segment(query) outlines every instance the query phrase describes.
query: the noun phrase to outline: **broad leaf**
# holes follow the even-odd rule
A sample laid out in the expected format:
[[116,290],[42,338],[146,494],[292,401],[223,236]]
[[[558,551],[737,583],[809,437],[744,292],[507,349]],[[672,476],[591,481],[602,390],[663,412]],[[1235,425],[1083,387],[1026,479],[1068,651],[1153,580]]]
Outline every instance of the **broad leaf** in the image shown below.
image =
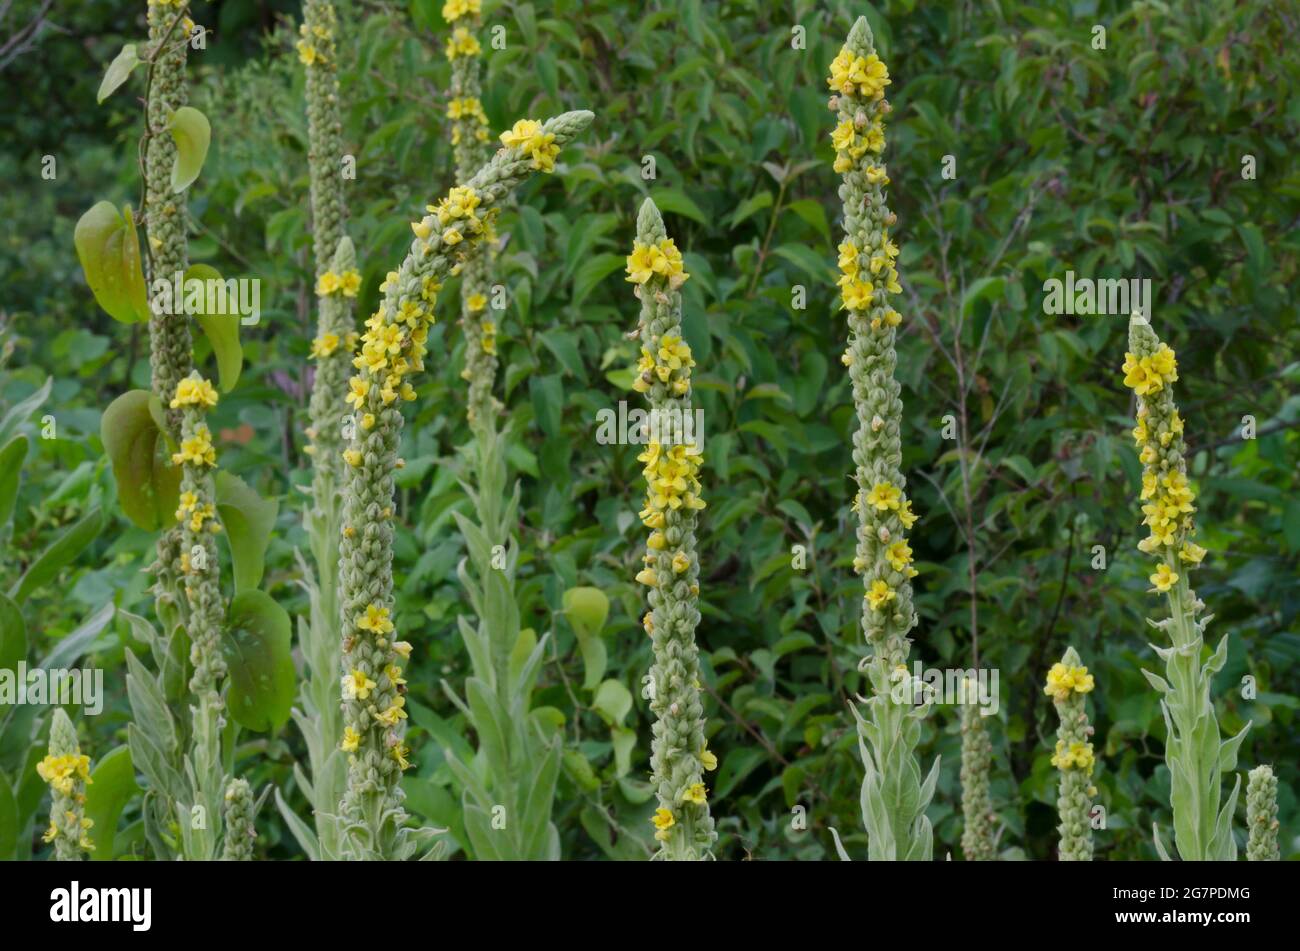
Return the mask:
[[100,201],[83,215],[74,229],[74,244],[87,282],[99,306],[116,320],[129,324],[149,319],[149,310],[137,233],[129,206],[121,213],[108,201]]
[[126,81],[134,70],[141,62],[137,54],[137,48],[135,44],[126,44],[109,66],[102,81],[97,94],[97,103],[101,103]]
[[261,581],[264,569],[264,557],[278,511],[278,501],[264,500],[240,478],[224,470],[219,470],[215,477],[216,506],[231,549],[236,593],[256,589]]
[[23,575],[10,590],[9,595],[20,606],[33,591],[56,578],[61,570],[75,559],[99,534],[102,520],[100,510],[95,507],[78,522],[64,532],[43,552],[31,564]]
[[208,119],[199,109],[184,105],[172,114],[168,127],[177,147],[176,159],[171,174],[171,185],[174,192],[182,192],[197,178],[202,168],[210,142],[211,131]]
[[[203,330],[212,348],[217,364],[220,387],[223,392],[230,392],[236,384],[242,371],[243,355],[239,336],[240,316],[230,296],[224,293],[213,299],[214,308],[210,313],[207,308],[207,293],[189,309]],[[186,284],[192,279],[221,282],[222,278],[215,268],[205,264],[193,264],[185,272]]]
[[132,390],[117,398],[105,411],[101,419],[101,439],[112,466],[122,510],[133,523],[147,531],[165,529],[174,523],[182,469],[171,464],[166,441],[150,409],[151,394],[143,390]]
[[227,702],[230,714],[236,723],[256,732],[265,732],[284,724],[288,720],[295,693],[295,675],[291,654],[291,623],[288,613],[265,593],[258,590],[249,590],[236,595],[231,602],[221,645],[228,667],[230,686]]
[[89,834],[96,847],[90,854],[93,860],[109,861],[114,857],[114,842],[120,817],[125,806],[141,790],[136,781],[129,747],[124,745],[116,748],[103,757],[92,772],[91,781],[86,788],[85,816],[94,822]]

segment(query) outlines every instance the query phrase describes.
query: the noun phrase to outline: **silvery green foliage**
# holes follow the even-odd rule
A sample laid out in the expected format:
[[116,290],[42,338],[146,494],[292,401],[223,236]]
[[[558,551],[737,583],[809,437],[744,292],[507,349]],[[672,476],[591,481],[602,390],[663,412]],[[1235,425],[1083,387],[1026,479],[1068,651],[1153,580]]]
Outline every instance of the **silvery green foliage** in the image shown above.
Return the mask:
[[[358,671],[376,681],[373,699],[344,701],[344,724],[358,735],[358,748],[350,755],[347,786],[339,808],[344,856],[357,859],[410,857],[435,831],[407,829],[400,785],[402,768],[396,754],[404,748],[401,723],[390,727],[378,721],[369,709],[391,710],[400,694],[384,671],[404,663],[390,638],[372,634],[357,624],[371,605],[392,613],[392,515],[397,452],[403,418],[399,407],[382,402],[378,386],[372,386],[359,409],[374,417],[373,427],[357,426],[346,451],[354,456],[344,493],[344,533],[340,548],[340,597],[342,648],[341,671]],[[459,243],[447,244],[438,232],[414,239],[404,260],[386,285],[377,326],[393,326],[404,304],[425,313],[426,287],[438,287],[473,244],[483,236],[456,223]],[[476,193],[484,219],[519,184],[534,172],[533,161],[520,147],[503,148],[465,184]],[[569,112],[546,121],[542,129],[560,148],[591,123],[591,112]],[[485,702],[481,690],[470,692],[469,701],[482,707],[485,718],[501,713]]]
[[250,787],[246,780],[240,778],[229,781],[224,796],[224,825],[225,831],[221,859],[225,861],[248,861],[252,859],[256,839],[255,818],[255,806]]
[[974,694],[968,694],[960,709],[962,741],[961,772],[963,822],[962,849],[967,861],[991,861],[995,859],[995,819],[990,798],[990,773],[992,761],[992,744],[978,703],[974,701]]
[[[514,587],[519,551],[514,535],[520,494],[518,484],[508,496],[504,441],[489,418],[477,426],[473,452],[477,486],[464,485],[478,517],[478,524],[453,511],[470,556],[459,565],[458,573],[478,620],[477,627],[462,614],[457,621],[471,661],[472,676],[466,680],[464,700],[444,688],[466,717],[480,741],[474,762],[465,763],[449,749],[444,753],[462,791],[464,827],[475,857],[480,860],[559,860],[561,843],[551,813],[561,760],[561,740],[554,727],[531,708],[531,697],[549,635],[539,640],[530,632],[522,633]],[[494,561],[493,547],[503,546]]]
[[[652,641],[653,661],[644,695],[654,715],[650,778],[661,809],[672,815],[674,823],[659,834],[662,845],[654,858],[669,860],[709,860],[717,835],[709,804],[687,796],[703,788],[707,745],[700,681],[699,650],[694,635],[699,623],[699,563],[696,540],[698,512],[688,504],[662,509],[663,523],[654,533],[663,539],[662,548],[647,547],[645,564],[656,576],[648,588],[649,616],[647,627]],[[657,272],[637,288],[640,306],[637,336],[653,363],[664,345],[682,342],[680,284]],[[650,371],[642,377],[649,408],[666,428],[693,415],[689,357],[665,379]],[[636,243],[642,247],[654,247],[667,238],[663,220],[654,202],[647,197],[638,213]],[[684,555],[684,571],[673,566]],[[660,452],[666,453],[672,448],[665,443]],[[663,434],[651,434],[651,440],[663,438]]]
[[[54,843],[56,859],[60,861],[81,861],[94,844],[87,836],[88,827],[84,818],[85,788],[89,766],[81,753],[75,727],[62,708],[54,708],[50,727],[47,758],[41,766],[52,766],[62,774],[58,781],[51,782],[51,823],[45,839]],[[56,777],[42,776],[48,781]]]
[[1277,780],[1270,765],[1260,765],[1248,773],[1247,806],[1248,828],[1247,860],[1252,861],[1278,861],[1280,857],[1278,834]]
[[[858,423],[853,449],[859,518],[858,553],[865,581],[887,578],[895,597],[886,610],[872,610],[864,600],[862,626],[872,654],[863,662],[874,692],[865,705],[865,716],[853,707],[865,772],[861,798],[871,860],[930,860],[934,837],[926,812],[939,776],[939,758],[924,778],[915,753],[929,703],[912,704],[906,667],[911,642],[908,633],[917,622],[909,578],[892,570],[885,558],[885,545],[902,537],[903,526],[894,512],[873,520],[865,497],[874,485],[885,482],[903,491],[900,432],[902,407],[896,375],[896,329],[887,318],[889,307],[883,288],[878,288],[871,309],[849,309],[849,368]],[[844,174],[839,193],[843,207],[845,236],[865,259],[883,250],[886,229],[896,218],[886,205],[882,184],[868,181],[864,162],[856,161]],[[887,100],[840,94],[833,101],[839,120],[860,128],[879,122],[888,111]],[[858,18],[844,47],[855,56],[873,56],[875,43],[865,18]],[[842,858],[847,857],[836,834],[836,846]]]
[[[1186,573],[1168,593],[1170,617],[1149,624],[1167,637],[1170,647],[1151,645],[1166,667],[1165,678],[1144,669],[1147,680],[1162,695],[1161,706],[1167,729],[1166,762],[1170,770],[1175,845],[1181,860],[1235,860],[1237,849],[1231,828],[1241,781],[1238,774],[1228,799],[1222,803],[1220,774],[1236,770],[1238,750],[1250,726],[1249,720],[1237,735],[1222,741],[1211,693],[1212,677],[1221,670],[1227,659],[1228,641],[1225,633],[1212,655],[1202,661],[1205,629],[1213,615],[1200,616],[1204,606],[1187,582]],[[1165,431],[1177,411],[1170,384],[1140,399],[1147,412],[1146,426],[1152,432]],[[1146,319],[1134,314],[1129,325],[1129,350],[1139,359],[1155,354],[1161,343]],[[1186,472],[1183,437],[1177,434],[1160,452],[1162,471]],[[1154,831],[1155,847],[1162,858],[1169,858],[1157,827]]]
[[[1087,748],[1089,760],[1088,766],[1064,765],[1054,757],[1060,773],[1058,790],[1059,840],[1059,860],[1064,861],[1091,861],[1093,857],[1091,817],[1093,788],[1092,784],[1091,741],[1093,733],[1086,711],[1086,693],[1072,690],[1063,698],[1053,698],[1059,720],[1057,752],[1081,745]],[[1078,668],[1082,661],[1073,647],[1068,647],[1060,663],[1068,668]]]

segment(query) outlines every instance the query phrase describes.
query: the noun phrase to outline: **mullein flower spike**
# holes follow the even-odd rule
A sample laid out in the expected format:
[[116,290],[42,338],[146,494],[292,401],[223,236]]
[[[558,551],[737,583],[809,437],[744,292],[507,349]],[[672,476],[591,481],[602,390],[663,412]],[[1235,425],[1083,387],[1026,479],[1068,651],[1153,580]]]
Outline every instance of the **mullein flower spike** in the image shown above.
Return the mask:
[[1060,772],[1058,800],[1059,826],[1059,857],[1061,861],[1091,861],[1093,857],[1091,818],[1092,798],[1097,792],[1091,781],[1096,758],[1091,740],[1094,731],[1086,714],[1085,696],[1095,688],[1094,678],[1081,663],[1077,652],[1071,646],[1048,673],[1044,692],[1052,698],[1060,720],[1057,743],[1051,762]]
[[529,123],[530,135],[501,139],[507,144],[468,181],[456,187],[412,227],[415,237],[404,261],[385,280],[381,308],[369,318],[346,397],[358,422],[343,457],[350,471],[345,490],[340,562],[343,734],[341,748],[349,754],[349,782],[340,808],[353,857],[390,857],[405,818],[398,782],[411,761],[404,739],[405,703],[402,674],[413,647],[396,632],[392,616],[394,472],[404,464],[397,455],[402,419],[398,401],[416,397],[409,378],[422,367],[437,294],[444,279],[458,270],[472,247],[482,241],[505,196],[534,171],[553,169],[555,152],[591,123],[591,112],[568,112],[544,123]]
[[224,797],[224,835],[222,861],[252,861],[256,834],[254,819],[254,802],[250,787],[245,779],[232,779],[227,785]]
[[895,264],[899,250],[889,233],[897,218],[885,204],[884,186],[890,183],[881,156],[885,146],[883,118],[891,111],[884,94],[890,81],[887,69],[874,52],[872,35],[864,17],[858,19],[832,65],[828,84],[834,93],[829,103],[839,119],[831,138],[836,151],[835,170],[840,173],[845,237],[839,248],[841,307],[848,312],[849,344],[842,358],[851,378],[858,426],[853,441],[856,491],[852,506],[859,519],[854,567],[862,575],[865,589],[861,624],[872,654],[865,663],[873,689],[865,718],[857,715],[865,770],[862,799],[871,860],[928,860],[932,853],[932,829],[924,813],[937,782],[938,760],[924,781],[914,752],[928,707],[898,700],[909,684],[906,665],[910,649],[909,631],[918,623],[912,601],[913,553],[905,534],[916,521],[901,470],[901,404],[896,378],[896,329],[902,319],[889,300],[902,292]]
[[991,861],[995,859],[995,815],[992,808],[990,790],[990,776],[992,761],[992,746],[975,690],[975,680],[966,680],[960,711],[962,741],[961,776],[963,819],[962,850],[967,861]]
[[1278,834],[1277,780],[1270,765],[1260,765],[1248,773],[1247,796],[1248,835],[1247,856],[1248,861],[1278,861],[1280,857]]
[[56,859],[62,861],[80,861],[96,847],[88,834],[94,823],[84,815],[86,784],[91,782],[89,758],[80,752],[75,728],[62,708],[56,708],[53,713],[49,736],[48,755],[36,765],[38,776],[51,788],[51,813],[50,824],[42,839],[54,843]]
[[[685,860],[709,859],[716,837],[703,775],[719,764],[707,746],[695,631],[699,622],[699,567],[696,544],[697,512],[705,507],[698,477],[702,461],[697,434],[683,428],[692,417],[691,368],[695,365],[689,345],[682,339],[680,286],[688,279],[680,252],[666,233],[658,208],[648,198],[640,209],[633,252],[627,259],[627,280],[633,283],[641,305],[637,334],[642,346],[634,387],[646,396],[657,431],[650,432],[641,455],[648,492],[640,517],[650,534],[638,581],[647,586],[650,609],[642,622],[652,642],[654,660],[644,694],[653,711],[652,780],[660,804],[652,820],[661,846],[655,858]],[[682,442],[674,443],[676,422],[682,421]]]
[[[149,46],[155,52],[146,114],[147,122],[145,153],[145,216],[150,280],[171,280],[188,268],[188,211],[184,193],[174,193],[170,177],[178,148],[167,127],[173,112],[186,104],[185,72],[188,44],[185,3],[151,0],[148,5]],[[188,317],[175,306],[176,314],[151,308],[150,326],[152,391],[164,407],[169,437],[176,439],[180,431],[180,411],[167,409],[179,382],[188,375],[192,366],[191,343]]]
[[[1212,616],[1199,617],[1204,606],[1190,586],[1189,573],[1200,564],[1207,551],[1195,543],[1195,496],[1187,475],[1183,421],[1174,402],[1172,385],[1178,378],[1176,356],[1141,315],[1133,315],[1129,327],[1129,347],[1123,367],[1125,385],[1133,389],[1137,398],[1136,426],[1133,433],[1143,467],[1141,499],[1148,535],[1137,547],[1157,559],[1150,591],[1167,595],[1171,617],[1151,624],[1168,636],[1172,646],[1153,648],[1165,663],[1167,679],[1143,669],[1144,676],[1161,695],[1167,730],[1166,760],[1171,772],[1171,793],[1176,847],[1182,860],[1232,860],[1237,855],[1231,825],[1240,785],[1240,775],[1221,810],[1221,772],[1235,771],[1238,748],[1249,727],[1249,721],[1236,736],[1222,741],[1210,689],[1213,676],[1227,661],[1227,634],[1221,639],[1213,655],[1203,663],[1201,659],[1205,628]],[[1156,847],[1163,858],[1167,854],[1156,830]]]
[[352,244],[344,235],[345,209],[341,163],[343,153],[336,48],[337,21],[333,5],[327,0],[305,0],[297,51],[305,68],[309,147],[310,196],[319,326],[309,354],[316,363],[310,406],[309,453],[315,457],[313,494],[318,510],[327,509],[341,478],[339,454],[342,442],[342,418],[346,410],[341,397],[348,374],[348,361],[355,343],[353,304],[361,285]]
[[[447,107],[457,178],[464,181],[486,158],[490,138],[488,120],[481,101],[481,46],[475,37],[481,26],[481,5],[479,0],[447,0],[442,15],[453,30],[445,50],[451,64],[451,86]],[[468,256],[461,271],[461,323],[466,339],[465,366],[461,374],[468,384],[467,418],[473,428],[488,423],[501,407],[492,394],[497,366],[497,327],[488,310],[492,259],[496,237],[489,222],[481,250]]]

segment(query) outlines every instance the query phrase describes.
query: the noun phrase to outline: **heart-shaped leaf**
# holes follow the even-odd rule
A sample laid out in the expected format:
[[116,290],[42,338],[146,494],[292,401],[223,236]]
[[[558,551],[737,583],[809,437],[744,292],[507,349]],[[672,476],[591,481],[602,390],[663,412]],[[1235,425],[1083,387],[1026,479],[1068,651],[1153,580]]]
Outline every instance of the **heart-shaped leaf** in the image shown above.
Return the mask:
[[[242,370],[242,347],[239,339],[240,317],[232,295],[224,291],[212,295],[212,310],[208,310],[209,294],[196,295],[192,304],[187,300],[187,310],[194,315],[208,339],[216,359],[220,386],[223,392],[230,392],[236,384]],[[204,264],[193,264],[185,273],[186,285],[191,279],[205,282],[206,286],[217,287],[209,281],[221,282],[222,278],[215,268]]]
[[265,553],[278,511],[278,501],[264,500],[240,478],[224,470],[219,470],[215,477],[216,506],[231,548],[236,593],[258,588],[263,575]]
[[250,590],[237,594],[231,601],[222,642],[223,653],[227,662],[230,685],[227,708],[235,722],[253,731],[264,732],[280,726],[288,720],[295,695],[295,673],[291,656],[291,623],[288,613],[261,590]]
[[97,102],[101,103],[126,81],[132,72],[141,62],[137,54],[136,44],[126,44],[108,67],[97,94]]
[[608,597],[598,588],[587,586],[580,586],[566,590],[562,599],[562,604],[566,617],[580,637],[587,637],[599,634],[604,627],[610,608]]
[[101,419],[101,439],[112,466],[122,510],[133,523],[150,532],[169,527],[175,520],[181,474],[180,468],[171,464],[165,440],[150,409],[151,394],[143,390],[132,390],[117,398],[105,411]]
[[208,119],[199,109],[185,105],[173,113],[168,126],[177,148],[177,153],[171,176],[171,186],[176,193],[184,191],[199,176],[209,147],[211,132]]
[[121,214],[111,202],[100,201],[80,218],[74,230],[74,244],[87,282],[97,302],[106,313],[122,323],[134,323],[150,318],[137,233],[129,206]]

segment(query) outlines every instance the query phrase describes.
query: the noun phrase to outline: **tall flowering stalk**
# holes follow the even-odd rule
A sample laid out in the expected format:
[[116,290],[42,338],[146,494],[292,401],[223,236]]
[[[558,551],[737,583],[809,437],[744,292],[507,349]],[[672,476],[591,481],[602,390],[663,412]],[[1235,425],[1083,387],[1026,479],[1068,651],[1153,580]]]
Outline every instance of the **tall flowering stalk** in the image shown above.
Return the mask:
[[1059,827],[1059,857],[1061,861],[1091,861],[1093,857],[1091,820],[1092,798],[1097,792],[1091,781],[1096,758],[1091,739],[1094,731],[1086,713],[1086,695],[1095,688],[1094,678],[1081,663],[1077,652],[1069,646],[1060,661],[1049,670],[1045,691],[1052,699],[1060,720],[1057,743],[1051,762],[1060,772],[1058,800]]
[[667,860],[710,859],[716,836],[704,782],[704,773],[717,768],[717,758],[707,747],[695,631],[699,622],[699,566],[696,545],[697,512],[705,507],[699,477],[702,460],[698,434],[687,428],[692,420],[691,369],[695,364],[681,329],[681,285],[688,279],[679,250],[666,234],[661,214],[650,198],[639,209],[636,241],[627,262],[627,275],[641,304],[637,333],[642,346],[634,387],[645,394],[651,411],[645,451],[640,456],[648,489],[640,518],[650,533],[638,581],[647,586],[650,609],[642,621],[652,643],[654,659],[644,694],[655,716],[652,746],[652,782],[660,805],[652,820],[661,846],[655,857]]
[[422,368],[434,305],[443,280],[462,266],[467,253],[481,242],[504,197],[534,171],[551,171],[560,148],[591,122],[591,112],[570,112],[541,123],[523,119],[501,138],[506,145],[467,182],[455,188],[412,227],[415,237],[402,265],[387,276],[381,308],[369,318],[346,397],[359,421],[343,455],[350,472],[344,492],[344,523],[340,555],[341,635],[344,730],[341,748],[349,754],[348,782],[340,808],[345,833],[344,852],[354,858],[405,857],[418,845],[405,829],[399,784],[402,771],[410,766],[404,735],[404,669],[413,647],[399,638],[392,620],[393,472],[402,465],[397,453],[403,418],[396,401],[416,398],[409,378]]
[[[451,64],[451,85],[447,108],[458,180],[466,180],[486,158],[489,138],[488,121],[481,102],[481,45],[476,35],[482,25],[480,0],[448,0],[442,9],[443,17],[453,29],[445,44],[445,53]],[[494,237],[489,231],[483,243],[483,251],[468,256],[461,271],[462,326],[466,341],[465,366],[461,374],[469,386],[467,414],[471,426],[477,428],[496,415],[498,407],[492,393],[497,366],[496,323],[488,317],[488,294],[491,284],[491,265]]]
[[[181,412],[181,440],[179,450],[172,455],[172,464],[182,466],[181,492],[176,517],[181,529],[181,570],[184,576],[193,672],[188,686],[198,706],[191,706],[191,747],[189,759],[192,806],[201,806],[213,820],[220,815],[224,778],[221,751],[221,732],[224,725],[222,687],[227,669],[221,650],[222,629],[225,622],[225,604],[220,585],[220,570],[215,536],[222,528],[217,516],[213,475],[217,457],[205,416],[219,402],[214,386],[195,371],[179,382],[168,408]],[[215,847],[215,833],[212,829],[195,827],[188,812],[182,815],[181,830],[188,858],[212,858]]]
[[992,745],[979,705],[976,701],[976,685],[973,677],[964,681],[965,689],[960,711],[962,741],[961,770],[962,804],[964,822],[962,838],[963,853],[967,861],[992,861],[996,858],[995,845],[994,815],[990,793],[990,776],[992,760]]
[[[305,70],[311,215],[318,325],[309,356],[315,364],[305,451],[313,458],[312,504],[303,515],[316,570],[302,568],[310,605],[310,624],[298,628],[307,675],[300,688],[300,707],[292,714],[306,741],[311,779],[305,786],[316,818],[314,839],[303,843],[312,858],[338,858],[338,825],[331,818],[345,786],[346,762],[338,747],[342,732],[341,713],[337,704],[338,662],[338,559],[342,515],[340,493],[345,477],[341,455],[347,411],[344,399],[349,373],[349,360],[358,340],[353,309],[361,284],[353,243],[344,233],[346,211],[342,173],[343,154],[337,47],[338,21],[330,0],[306,0],[296,50]],[[289,809],[277,792],[277,803],[283,812]]]
[[[1204,630],[1212,616],[1199,617],[1204,607],[1188,583],[1191,570],[1200,564],[1207,551],[1195,543],[1194,493],[1187,477],[1183,421],[1173,399],[1172,384],[1178,380],[1176,356],[1157,336],[1144,317],[1134,314],[1129,324],[1129,347],[1123,367],[1124,382],[1137,396],[1137,424],[1133,432],[1143,467],[1141,496],[1144,524],[1151,533],[1137,545],[1142,552],[1158,559],[1149,590],[1167,596],[1171,617],[1150,624],[1169,638],[1171,646],[1154,648],[1166,666],[1166,678],[1143,669],[1145,677],[1160,694],[1167,727],[1166,760],[1171,773],[1171,794],[1176,848],[1182,860],[1234,860],[1237,854],[1231,824],[1240,785],[1240,775],[1221,809],[1221,772],[1235,771],[1238,748],[1250,724],[1233,737],[1222,741],[1211,693],[1212,678],[1227,661],[1227,634],[1222,638],[1212,656],[1202,662]],[[1157,828],[1154,841],[1161,856],[1168,858]]]
[[858,424],[853,443],[856,491],[852,508],[859,518],[855,568],[863,577],[865,591],[861,624],[871,652],[864,664],[873,689],[864,717],[854,708],[865,772],[861,798],[871,860],[928,860],[932,854],[932,828],[925,813],[938,778],[939,759],[923,781],[915,750],[929,703],[912,704],[913,687],[906,670],[911,643],[907,633],[918,623],[912,601],[913,554],[905,534],[916,521],[901,470],[901,388],[896,379],[896,329],[902,317],[890,304],[890,296],[901,293],[895,262],[898,252],[888,230],[897,220],[885,203],[886,169],[880,158],[885,146],[883,119],[891,111],[883,92],[890,81],[886,66],[874,52],[872,35],[864,17],[858,19],[830,69],[831,106],[839,118],[832,139],[836,154],[834,169],[840,173],[845,237],[839,248],[841,302],[848,314],[849,342],[842,359],[849,372]]
[[1278,834],[1277,780],[1270,765],[1260,765],[1248,773],[1247,798],[1248,835],[1247,856],[1248,861],[1278,861],[1280,857]]
[[51,811],[50,826],[42,838],[45,842],[54,844],[56,859],[62,861],[80,861],[95,847],[88,834],[94,823],[84,815],[85,785],[91,781],[88,756],[81,753],[74,726],[62,708],[56,708],[53,713],[49,736],[48,755],[37,764],[37,773],[51,788]]

